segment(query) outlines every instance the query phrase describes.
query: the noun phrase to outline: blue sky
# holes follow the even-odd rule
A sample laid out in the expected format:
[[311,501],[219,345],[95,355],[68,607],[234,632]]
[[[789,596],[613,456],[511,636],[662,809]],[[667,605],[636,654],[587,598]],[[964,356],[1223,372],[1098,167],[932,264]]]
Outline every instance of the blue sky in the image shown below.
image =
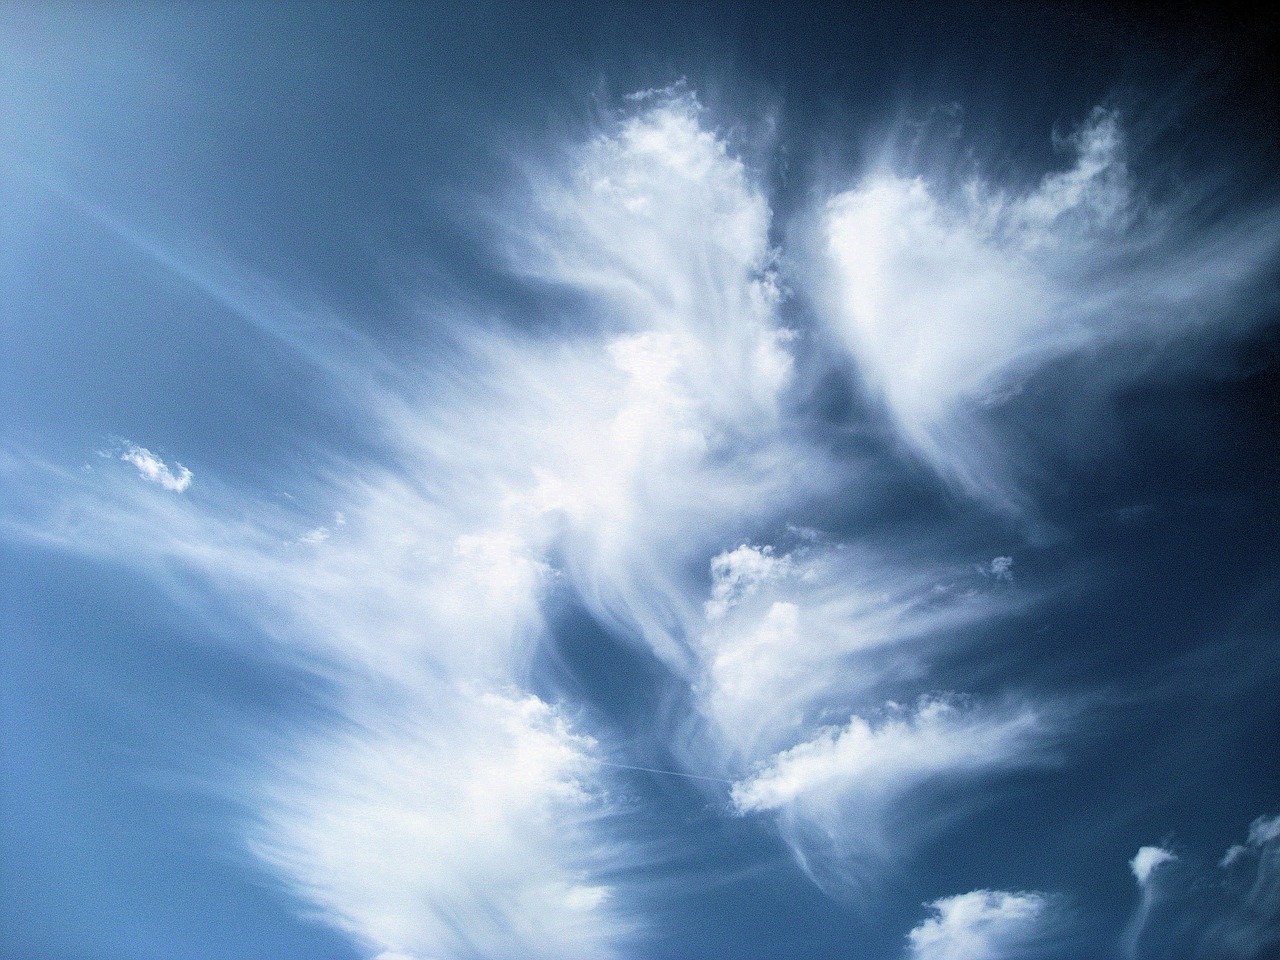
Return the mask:
[[807,7],[490,4],[459,11],[426,5],[10,4],[0,13],[0,639],[0,956],[37,960],[174,958],[392,960],[780,957],[928,960],[1272,958],[1280,951],[1280,579],[1277,144],[1274,16],[1242,25],[1193,7],[997,4]]

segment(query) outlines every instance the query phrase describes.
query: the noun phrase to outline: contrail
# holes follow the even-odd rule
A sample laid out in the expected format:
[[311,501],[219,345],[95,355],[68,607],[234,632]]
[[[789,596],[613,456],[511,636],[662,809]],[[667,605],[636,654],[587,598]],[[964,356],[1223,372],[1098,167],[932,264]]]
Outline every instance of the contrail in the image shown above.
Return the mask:
[[599,764],[611,767],[636,771],[702,780],[733,785],[734,781],[720,778],[674,771],[630,765],[598,760]]

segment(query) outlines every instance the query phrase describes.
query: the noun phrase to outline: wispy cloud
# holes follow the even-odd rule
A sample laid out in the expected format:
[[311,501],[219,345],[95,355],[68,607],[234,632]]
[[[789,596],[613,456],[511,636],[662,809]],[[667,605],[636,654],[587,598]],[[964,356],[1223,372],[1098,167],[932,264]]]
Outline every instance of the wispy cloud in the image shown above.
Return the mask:
[[[1135,349],[1172,342],[1211,327],[1232,326],[1250,314],[1247,298],[1276,259],[1280,234],[1272,223],[1243,221],[1226,231],[1192,233],[1177,212],[1147,202],[1128,165],[1122,116],[1099,108],[1064,145],[1075,155],[1068,169],[1047,175],[1030,191],[1007,189],[977,173],[956,182],[904,175],[888,165],[828,201],[819,222],[827,264],[824,317],[872,391],[881,398],[904,437],[945,477],[993,505],[1018,513],[1030,508],[1018,475],[1018,450],[1003,439],[986,412],[1015,396],[1038,369],[1058,358],[1126,343]],[[1140,366],[1127,362],[1094,364],[1090,373],[1102,382],[1123,383]]]
[[1144,888],[1150,884],[1153,873],[1163,864],[1173,862],[1178,859],[1176,855],[1165,848],[1154,846],[1145,846],[1140,848],[1130,862],[1130,868],[1139,886]]
[[1127,956],[1137,958],[1143,949],[1143,939],[1146,928],[1163,892],[1162,878],[1169,869],[1168,865],[1176,863],[1179,858],[1170,850],[1157,846],[1142,846],[1128,863],[1140,891],[1138,904],[1123,933],[1122,944]]
[[732,799],[739,812],[775,811],[801,864],[818,883],[851,881],[856,890],[882,870],[891,857],[907,854],[913,841],[929,829],[928,815],[921,804],[909,829],[892,817],[896,807],[915,795],[926,795],[929,788],[940,793],[977,776],[1038,762],[1046,725],[1028,710],[986,715],[945,698],[926,698],[910,710],[892,703],[880,718],[853,717],[843,726],[825,727],[807,740],[770,758],[761,769],[733,786]]
[[[62,475],[30,464],[10,474],[31,514],[15,530],[41,542],[135,563],[171,585],[221,599],[272,644],[266,650],[296,667],[318,672],[330,692],[323,718],[260,737],[263,751],[224,787],[245,811],[249,847],[301,900],[360,943],[411,958],[608,956],[642,926],[626,905],[626,873],[643,859],[615,825],[623,812],[608,792],[609,771],[596,762],[606,752],[565,709],[536,697],[525,686],[538,643],[546,631],[539,604],[554,575],[543,559],[550,525],[494,483],[443,503],[388,471],[367,466],[355,476],[319,482],[297,500],[342,507],[330,526],[308,529],[301,505],[282,507],[209,478],[200,501],[162,496],[117,470]],[[68,512],[49,516],[41,486],[58,482]],[[175,584],[162,571],[175,565],[195,575]]]
[[[200,503],[158,501],[99,477],[67,493],[95,503],[74,526],[43,526],[40,537],[158,568],[177,561],[205,575],[207,587],[243,606],[284,654],[336,684],[335,720],[280,746],[260,787],[254,848],[302,896],[360,939],[403,955],[546,955],[605,950],[620,937],[626,889],[600,877],[624,875],[640,854],[616,836],[600,758],[613,750],[588,738],[558,706],[533,699],[527,682],[549,630],[541,612],[546,590],[568,585],[606,625],[660,657],[693,709],[653,736],[694,775],[737,781],[738,807],[770,814],[799,857],[842,859],[885,842],[879,818],[889,802],[936,778],[1018,765],[1037,755],[1046,722],[1028,710],[984,712],[937,699],[886,713],[878,684],[893,667],[850,658],[916,641],[920,658],[951,629],[997,613],[1013,601],[982,590],[972,562],[952,568],[804,535],[792,553],[768,545],[760,534],[804,521],[795,508],[857,470],[813,442],[793,393],[795,333],[782,321],[767,199],[688,93],[648,97],[557,166],[530,174],[536,204],[510,220],[503,245],[513,272],[570,290],[591,312],[569,335],[535,337],[467,323],[452,351],[427,358],[432,375],[391,378],[399,386],[362,409],[394,463],[340,465],[300,500],[341,512],[347,523],[322,526],[209,481]],[[461,848],[440,831],[465,814],[490,825]],[[830,824],[842,845],[817,852],[795,826]],[[532,765],[521,793],[501,790],[503,764]],[[463,809],[458,790],[493,776],[496,786]],[[414,851],[388,880],[374,866],[398,849]],[[418,782],[436,770],[441,788]],[[464,911],[468,896],[488,905]]]
[[600,836],[595,826],[610,816],[610,803],[599,783],[596,742],[575,730],[555,708],[530,695],[439,690],[429,705],[414,697],[393,710],[363,715],[299,748],[261,793],[251,844],[256,853],[335,923],[363,941],[394,948],[400,956],[466,958],[608,956],[636,923],[611,907],[610,869],[617,869],[616,845]]
[[120,455],[120,459],[134,466],[141,477],[170,491],[177,492],[184,492],[190,487],[193,477],[192,472],[181,464],[175,463],[173,470],[161,459],[146,448],[129,443]]
[[1141,891],[1140,902],[1126,930],[1124,944],[1130,956],[1141,958],[1163,956],[1190,949],[1195,956],[1255,960],[1271,956],[1280,944],[1280,817],[1261,816],[1254,820],[1243,842],[1231,845],[1215,866],[1187,855],[1176,855],[1162,847],[1142,847],[1130,864]]
[[[326,678],[328,719],[290,731],[264,749],[253,784],[242,787],[255,854],[306,903],[384,958],[610,957],[642,926],[627,884],[646,856],[611,785],[626,753],[571,704],[540,696],[533,679],[552,639],[547,596],[568,593],[620,639],[653,653],[680,706],[648,743],[694,777],[777,831],[811,878],[868,878],[973,799],[930,805],[987,777],[1045,762],[1064,725],[1054,707],[1013,691],[993,704],[959,694],[894,697],[905,676],[917,681],[975,625],[995,623],[1031,600],[1013,581],[1011,556],[949,556],[945,535],[914,530],[898,538],[817,532],[809,506],[856,490],[864,457],[819,441],[796,347],[824,351],[828,341],[791,325],[768,195],[690,93],[649,94],[554,160],[532,169],[495,245],[514,276],[564,293],[566,325],[543,331],[446,315],[453,341],[428,356],[378,360],[378,379],[353,399],[385,457],[377,462],[333,460],[289,508],[201,473],[201,497],[167,497],[115,468],[85,477],[14,468],[3,479],[27,504],[9,532],[135,564],[158,575],[177,564],[250,621],[281,658]],[[1072,138],[1073,165],[1020,194],[978,180],[957,192],[884,170],[821,204],[823,228],[820,314],[916,450],[966,491],[1013,506],[1020,496],[1002,469],[1004,442],[981,417],[1051,357],[1125,337],[1160,338],[1197,328],[1204,311],[1233,301],[1272,248],[1270,231],[1186,248],[1135,199],[1119,117],[1101,111]],[[1031,936],[1047,910],[1042,895],[980,891],[938,901],[910,939],[917,958],[985,960]],[[221,302],[293,344],[307,336],[297,310],[283,327],[268,316],[276,300],[218,275]],[[192,473],[132,444],[119,457],[165,491],[185,492]],[[326,334],[324,349],[297,349],[329,372],[358,368],[363,349]],[[1140,852],[1133,868],[1145,892],[1159,861]],[[889,830],[904,808],[917,817],[910,829]]]
[[1237,844],[1230,847],[1222,859],[1220,866],[1226,868],[1248,856],[1251,851],[1260,850],[1280,838],[1280,814],[1275,817],[1259,817],[1251,825],[1245,844]]

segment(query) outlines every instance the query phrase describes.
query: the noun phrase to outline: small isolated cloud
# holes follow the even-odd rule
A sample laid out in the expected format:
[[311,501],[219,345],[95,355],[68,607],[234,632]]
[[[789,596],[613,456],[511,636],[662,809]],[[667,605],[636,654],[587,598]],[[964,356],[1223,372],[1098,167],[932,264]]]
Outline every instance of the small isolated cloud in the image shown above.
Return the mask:
[[1009,556],[997,556],[984,566],[984,572],[995,579],[1007,582],[1012,582],[1013,578],[1012,570],[1014,562],[1013,558]]
[[298,537],[298,543],[314,546],[327,542],[333,534],[335,529],[345,526],[346,522],[345,514],[341,511],[334,511],[332,526],[322,525],[309,530]]
[[1019,953],[1042,937],[1049,900],[1041,893],[978,890],[936,901],[928,905],[934,913],[908,934],[910,957],[914,960],[994,960]]
[[122,461],[132,464],[143,478],[173,492],[184,492],[190,487],[193,477],[191,471],[179,463],[175,463],[173,470],[159,457],[147,449],[131,443],[119,456]]
[[1129,863],[1130,867],[1139,885],[1146,886],[1155,870],[1163,864],[1176,861],[1178,857],[1169,850],[1154,846],[1142,846]]
[[1280,838],[1280,815],[1272,817],[1260,817],[1251,824],[1248,840],[1250,846],[1259,847],[1272,842]]
[[1136,958],[1141,955],[1141,948],[1151,940],[1150,930],[1153,916],[1157,916],[1161,905],[1168,900],[1169,895],[1177,892],[1162,883],[1155,883],[1152,878],[1162,866],[1177,861],[1177,856],[1166,848],[1155,846],[1142,846],[1128,863],[1136,880],[1140,893],[1139,903],[1124,930],[1121,941],[1124,954],[1129,957]]
[[1244,858],[1251,852],[1260,850],[1280,838],[1280,815],[1273,817],[1259,817],[1251,825],[1246,843],[1232,845],[1226,852],[1220,862],[1221,867],[1226,868],[1231,866]]

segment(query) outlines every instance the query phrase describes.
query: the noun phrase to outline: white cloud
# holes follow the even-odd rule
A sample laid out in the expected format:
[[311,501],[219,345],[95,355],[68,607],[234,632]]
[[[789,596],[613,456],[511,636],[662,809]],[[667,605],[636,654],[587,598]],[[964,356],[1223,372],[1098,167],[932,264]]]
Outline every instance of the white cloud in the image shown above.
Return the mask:
[[1142,846],[1130,861],[1130,867],[1139,885],[1144,887],[1150,882],[1152,875],[1160,866],[1178,860],[1177,856],[1169,850],[1154,846]]
[[940,774],[1022,762],[1021,751],[1041,725],[1032,713],[1024,711],[1005,717],[984,717],[946,698],[925,698],[912,710],[890,707],[884,720],[874,723],[855,716],[844,726],[823,728],[816,736],[772,757],[764,769],[734,786],[732,799],[743,812],[786,808],[796,803],[837,808],[850,800],[891,797],[913,782]]
[[1251,825],[1245,844],[1234,844],[1226,852],[1220,862],[1220,867],[1227,868],[1243,860],[1250,854],[1261,850],[1280,838],[1280,815],[1273,817],[1258,817]]
[[191,471],[179,463],[175,463],[175,469],[171,469],[163,460],[145,448],[131,444],[120,454],[120,459],[134,466],[141,477],[166,489],[175,492],[183,492],[189,488],[193,479]]
[[1254,820],[1250,827],[1248,838],[1249,846],[1259,847],[1272,842],[1280,838],[1280,814],[1273,817],[1260,817]]
[[[387,455],[383,464],[339,462],[298,501],[339,507],[330,525],[202,478],[202,499],[146,497],[108,477],[65,480],[66,496],[87,509],[52,512],[41,537],[141,565],[172,586],[174,563],[203,575],[204,588],[235,604],[282,656],[326,678],[333,721],[283,737],[266,755],[254,789],[254,850],[325,918],[389,957],[608,957],[629,933],[627,872],[643,858],[620,829],[596,755],[604,749],[571,721],[571,709],[532,697],[530,680],[549,635],[543,612],[546,591],[572,589],[607,627],[661,657],[687,714],[651,732],[694,773],[732,779],[736,809],[767,814],[812,875],[819,858],[869,865],[904,849],[929,823],[892,833],[887,825],[911,801],[982,775],[1039,762],[1056,725],[1044,708],[971,706],[946,697],[886,708],[886,685],[920,673],[970,625],[1016,608],[1009,558],[941,563],[929,536],[911,531],[909,545],[820,536],[805,526],[805,504],[857,490],[862,462],[808,440],[813,414],[796,403],[796,335],[783,323],[769,201],[691,96],[670,92],[637,100],[637,109],[529,178],[535,197],[506,216],[503,250],[514,273],[566,291],[581,314],[562,330],[517,333],[445,314],[458,343],[360,387],[361,413]],[[1110,335],[1100,319],[1115,302],[1092,287],[1076,296],[1085,267],[1127,222],[1132,207],[1116,119],[1102,113],[1076,138],[1077,164],[1021,198],[979,184],[961,200],[919,180],[877,175],[826,206],[826,236],[837,306],[831,321],[906,435],[943,470],[980,489],[1000,487],[975,449],[987,440],[964,412],[1000,401],[1037,362]],[[921,930],[958,929],[967,911],[1012,912],[1026,895],[981,892],[939,902]],[[168,490],[186,490],[191,474],[133,446],[122,458]],[[342,357],[330,328],[316,364],[347,375],[365,356]],[[1229,249],[1186,278],[1184,300],[1224,273]],[[786,528],[802,543],[790,553],[761,539]],[[305,340],[305,318],[291,313],[287,342]]]
[[[904,802],[915,795],[942,794],[976,777],[1041,761],[1046,724],[1026,708],[1002,715],[986,714],[942,698],[926,698],[912,709],[889,704],[882,717],[871,721],[855,715],[845,726],[823,728],[810,738],[771,757],[756,773],[734,784],[731,797],[738,812],[773,812],[801,865],[817,883],[858,889],[879,872],[890,857],[903,855],[930,827],[930,814],[922,807],[909,824],[900,818]],[[949,812],[958,811],[953,799]]]
[[611,908],[609,887],[589,880],[610,866],[610,850],[594,834],[593,823],[610,815],[607,799],[596,785],[595,742],[575,732],[556,710],[533,696],[439,690],[426,723],[413,715],[424,708],[415,702],[383,717],[365,717],[336,737],[330,734],[308,745],[259,801],[255,851],[340,928],[408,957],[554,958],[611,955],[617,939],[633,925]]
[[[797,471],[776,435],[780,397],[791,379],[790,334],[775,321],[779,291],[769,268],[768,206],[721,141],[703,128],[693,100],[678,99],[649,106],[581,150],[572,169],[547,177],[535,221],[514,216],[511,255],[520,271],[574,287],[596,301],[597,321],[571,340],[540,344],[475,326],[429,376],[401,378],[418,389],[376,398],[366,419],[396,456],[392,466],[356,464],[298,498],[340,507],[334,523],[299,535],[295,514],[210,483],[201,504],[151,503],[109,484],[87,492],[86,522],[44,534],[160,570],[174,562],[192,567],[259,624],[282,654],[322,674],[334,690],[334,725],[302,730],[264,756],[253,848],[322,916],[376,949],[413,956],[607,956],[627,934],[625,885],[611,880],[636,864],[635,847],[615,834],[600,771],[584,760],[597,749],[552,708],[522,694],[544,635],[542,592],[562,575],[546,562],[552,543],[561,541],[566,577],[599,612],[678,665],[689,654],[670,614],[682,602],[697,617],[702,605],[681,581],[682,551],[708,555],[691,528],[720,537],[719,525],[737,523],[743,506]],[[477,424],[503,424],[498,436],[478,437]],[[759,452],[738,458],[740,437]]]
[[994,593],[972,567],[951,567],[914,558],[894,558],[886,550],[864,551],[843,543],[833,547],[805,543],[794,553],[782,554],[768,547],[740,547],[711,559],[712,592],[704,607],[705,623],[689,623],[702,673],[696,686],[713,736],[747,767],[792,744],[831,710],[847,715],[854,705],[879,705],[873,690],[885,681],[919,672],[918,664],[938,649],[955,643],[962,628],[1012,609],[1022,601],[1008,592]]
[[755,547],[744,544],[731,551],[727,551],[716,556],[711,560],[712,590],[711,599],[707,601],[704,607],[708,620],[720,619],[732,607],[754,593],[761,584],[786,574],[792,564],[789,555],[775,556],[771,546]]
[[[576,153],[577,167],[565,174],[535,176],[541,226],[526,237],[514,230],[510,254],[520,272],[591,297],[591,322],[606,334],[602,352],[553,355],[545,369],[529,350],[502,356],[506,382],[535,417],[529,457],[539,484],[528,500],[565,521],[564,572],[601,621],[644,642],[692,689],[697,716],[681,722],[673,748],[694,772],[735,778],[820,732],[826,711],[850,712],[883,702],[868,692],[894,665],[850,661],[870,650],[920,641],[916,659],[957,628],[1017,603],[1013,597],[993,599],[975,586],[972,565],[961,575],[938,564],[838,544],[820,548],[809,539],[795,556],[756,539],[760,527],[796,525],[795,505],[847,481],[859,468],[809,444],[789,390],[793,381],[792,334],[781,321],[767,201],[690,96],[664,94]],[[1007,750],[1034,755],[1044,722]],[[991,769],[974,755],[949,769]],[[710,572],[710,589],[689,572],[699,565]],[[796,819],[790,807],[774,809],[779,820]],[[904,793],[912,777],[897,780]]]
[[[1211,873],[1189,855],[1184,863],[1163,847],[1143,847],[1130,863],[1141,892],[1141,899],[1125,931],[1124,945],[1130,957],[1190,955],[1238,960],[1260,960],[1271,957],[1280,946],[1280,817],[1261,816],[1254,820],[1243,843],[1232,845],[1218,863],[1218,871]],[[1167,864],[1178,861],[1181,869],[1166,874]]]
[[445,506],[391,474],[365,468],[358,480],[316,490],[316,497],[343,503],[342,535],[325,540],[322,549],[301,549],[288,533],[297,529],[295,514],[209,482],[201,502],[146,496],[108,476],[76,478],[89,509],[75,525],[43,531],[80,550],[121,557],[159,572],[175,561],[198,575],[182,586],[204,585],[255,625],[277,655],[324,677],[333,721],[256,737],[263,756],[228,788],[254,823],[250,847],[299,898],[362,944],[410,958],[611,956],[638,926],[616,882],[640,857],[617,829],[617,814],[594,759],[600,748],[560,710],[521,690],[544,628],[539,603],[553,573],[542,558],[548,529],[536,511],[480,486]]
[[1170,892],[1163,883],[1156,883],[1157,873],[1168,869],[1165,865],[1178,861],[1178,856],[1165,848],[1153,846],[1142,846],[1128,863],[1140,890],[1140,897],[1138,905],[1126,926],[1122,938],[1122,944],[1127,955],[1135,958],[1139,956],[1141,944],[1148,938],[1148,931],[1157,909]]
[[[1159,345],[1217,323],[1236,323],[1241,299],[1275,256],[1279,236],[1274,226],[1237,224],[1230,236],[1186,236],[1173,214],[1149,207],[1133,187],[1126,163],[1120,117],[1099,109],[1068,142],[1076,156],[1070,169],[1047,176],[1030,192],[1012,193],[976,177],[957,184],[904,176],[885,168],[828,201],[821,217],[822,246],[828,261],[825,319],[852,356],[863,379],[883,401],[903,436],[945,477],[994,504],[1016,511],[1027,505],[1009,468],[1018,453],[993,430],[983,411],[1012,397],[1036,370],[1052,359],[1121,342]],[[1092,376],[1115,381],[1134,375],[1130,358],[1123,364],[1094,364]]]
[[[922,658],[955,629],[1009,607],[977,590],[971,561],[954,569],[797,533],[803,547],[792,555],[759,542],[759,530],[794,527],[796,505],[856,476],[858,467],[808,443],[792,397],[794,336],[781,321],[767,200],[689,96],[656,97],[572,154],[572,164],[531,176],[538,204],[509,216],[506,252],[515,271],[571,290],[590,310],[575,333],[534,337],[461,321],[456,347],[432,356],[425,376],[410,367],[360,412],[389,454],[386,464],[336,464],[332,475],[283,509],[207,481],[201,503],[154,502],[106,485],[87,493],[86,521],[59,531],[69,542],[163,572],[176,562],[205,575],[205,586],[241,607],[282,655],[323,675],[334,690],[334,726],[307,730],[265,758],[256,850],[329,920],[381,949],[415,955],[485,948],[494,957],[581,942],[600,954],[619,938],[628,889],[606,877],[624,874],[641,856],[615,830],[591,765],[548,763],[529,788],[531,807],[496,788],[466,811],[447,797],[503,766],[496,730],[543,745],[546,738],[501,725],[504,706],[459,691],[485,691],[521,704],[547,632],[542,613],[545,590],[572,588],[607,626],[663,658],[693,711],[652,734],[699,775],[741,779],[739,792],[780,795],[802,752],[830,740],[832,773],[765,805],[799,852],[798,823],[831,823],[850,848],[883,845],[884,802],[934,778],[1017,764],[1037,753],[1042,721],[960,710],[937,700],[836,736],[823,725],[884,703],[872,690],[893,667],[849,658],[918,640],[910,658]],[[492,829],[469,837],[466,859],[433,826],[468,816],[481,817]],[[888,766],[853,773],[857,729]],[[400,848],[419,852],[382,876],[374,865]],[[333,523],[316,527],[306,503],[336,507]],[[565,723],[565,743],[587,757],[596,749]],[[467,911],[453,900],[482,888],[488,897]],[[562,828],[547,832],[538,812],[553,808]],[[845,805],[864,803],[865,836]],[[536,905],[546,898],[567,904],[561,913]],[[485,917],[501,917],[502,933],[487,928]],[[346,369],[328,350],[324,368]],[[417,783],[431,769],[439,783]]]
[[1000,960],[1007,957],[1024,955],[1025,948],[1044,935],[1044,923],[1049,905],[1048,899],[1040,893],[979,890],[935,901],[928,905],[934,913],[908,934],[912,960]]
[[1247,852],[1247,848],[1239,844],[1235,844],[1227,849],[1219,863],[1220,867],[1227,868],[1234,864],[1242,858]]

